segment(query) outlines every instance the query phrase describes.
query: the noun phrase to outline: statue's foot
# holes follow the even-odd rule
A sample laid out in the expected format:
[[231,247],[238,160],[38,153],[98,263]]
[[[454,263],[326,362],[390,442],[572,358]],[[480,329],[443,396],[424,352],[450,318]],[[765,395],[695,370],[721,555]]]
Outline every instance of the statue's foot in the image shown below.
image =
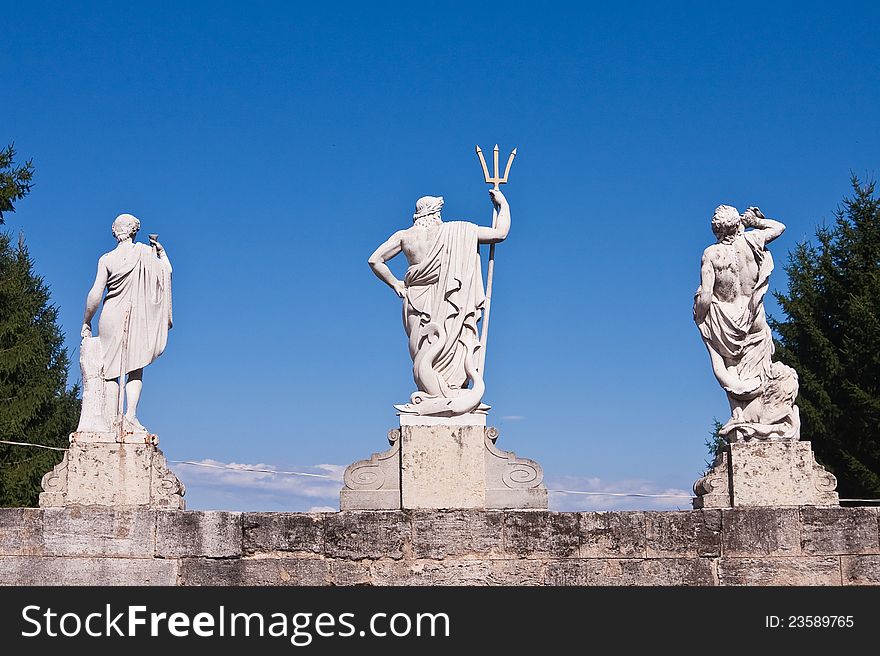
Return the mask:
[[146,428],[140,423],[136,416],[130,416],[126,415],[124,418],[125,420],[126,428],[131,428],[133,432],[148,432]]

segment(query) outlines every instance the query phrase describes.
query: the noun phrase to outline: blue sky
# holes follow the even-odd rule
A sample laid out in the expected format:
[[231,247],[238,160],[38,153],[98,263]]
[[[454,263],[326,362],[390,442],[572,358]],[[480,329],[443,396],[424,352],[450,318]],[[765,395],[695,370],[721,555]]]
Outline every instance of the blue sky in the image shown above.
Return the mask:
[[[4,227],[25,233],[37,269],[50,285],[75,363],[82,310],[99,255],[114,246],[109,227],[116,214],[129,211],[142,219],[142,236],[157,231],[174,264],[174,326],[165,355],[147,369],[139,418],[156,433],[168,458],[323,473],[329,480],[178,466],[191,508],[294,510],[336,506],[340,468],[385,447],[385,434],[396,422],[392,404],[406,401],[413,387],[397,297],[368,270],[366,258],[390,233],[409,224],[416,198],[426,194],[445,196],[444,218],[491,222],[491,206],[472,146],[519,148],[505,192],[513,210],[510,237],[498,249],[486,380],[491,423],[501,428],[500,446],[540,461],[552,488],[685,494],[702,469],[711,418],[730,414],[690,314],[702,249],[713,241],[708,219],[717,204],[756,205],[789,227],[773,247],[778,266],[770,287],[784,291],[786,253],[830,215],[848,190],[850,173],[876,173],[880,95],[880,8],[869,2],[839,8],[823,3],[510,3],[480,7],[470,3],[335,3],[328,9],[291,3],[15,3],[3,3],[4,39],[0,47],[0,143],[14,140],[20,156],[35,159],[35,187]],[[685,507],[686,499],[652,500],[552,495],[554,508]]]

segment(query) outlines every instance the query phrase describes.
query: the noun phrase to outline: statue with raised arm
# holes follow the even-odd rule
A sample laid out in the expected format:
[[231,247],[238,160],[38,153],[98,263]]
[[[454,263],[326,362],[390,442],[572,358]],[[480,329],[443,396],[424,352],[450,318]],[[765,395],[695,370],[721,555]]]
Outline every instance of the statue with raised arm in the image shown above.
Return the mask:
[[798,440],[800,429],[799,408],[794,404],[798,391],[797,371],[782,363],[772,361],[774,346],[763,303],[774,261],[766,245],[784,233],[785,226],[780,222],[766,218],[758,207],[750,207],[741,215],[733,206],[721,205],[714,212],[711,226],[718,242],[705,249],[702,257],[700,285],[695,295],[694,318],[708,350],[715,376],[728,395],[732,416],[719,432],[729,443],[753,439]]
[[[84,408],[84,416],[91,379],[97,379],[98,390],[95,394],[105,406],[102,411],[108,423],[115,422],[122,426],[123,400],[125,405],[124,418],[128,430],[145,431],[136,414],[142,388],[143,369],[161,355],[165,348],[169,329],[172,325],[171,284],[172,267],[164,248],[157,240],[157,235],[150,235],[151,246],[133,241],[140,227],[139,219],[129,214],[121,214],[112,223],[112,232],[118,243],[116,248],[100,257],[94,283],[87,297],[82,330],[83,348]],[[100,377],[94,372],[87,371],[87,348],[99,352]],[[103,297],[103,304],[98,325],[98,350],[89,342],[92,337],[91,323]],[[118,386],[124,380],[124,391]],[[110,410],[111,399],[115,406]]]
[[[485,300],[478,244],[502,242],[507,236],[510,226],[509,206],[503,194],[494,188],[489,193],[497,212],[495,227],[486,227],[463,221],[445,222],[441,220],[442,197],[424,196],[417,201],[412,226],[395,233],[370,255],[369,264],[376,276],[394,290],[403,302],[403,321],[413,363],[413,376],[417,388],[408,404],[394,406],[403,414],[455,416],[487,408],[480,405],[485,388],[479,363],[480,341],[477,324],[481,317]],[[397,279],[385,263],[403,251],[409,265],[403,280]]]

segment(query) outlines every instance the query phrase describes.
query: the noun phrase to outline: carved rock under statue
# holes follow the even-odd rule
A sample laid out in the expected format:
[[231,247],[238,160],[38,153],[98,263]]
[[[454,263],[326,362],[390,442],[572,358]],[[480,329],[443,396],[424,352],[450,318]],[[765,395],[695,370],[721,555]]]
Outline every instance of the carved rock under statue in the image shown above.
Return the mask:
[[[417,201],[412,227],[394,233],[368,260],[375,274],[397,293],[403,303],[403,316],[417,389],[407,404],[397,405],[401,426],[389,432],[390,449],[349,465],[344,474],[345,487],[340,492],[340,510],[476,508],[548,508],[542,470],[538,463],[498,449],[495,445],[499,431],[486,425],[488,406],[482,403],[485,330],[481,338],[477,328],[486,304],[478,244],[502,242],[510,228],[510,211],[504,195],[495,188],[490,193],[496,212],[491,229],[466,222],[441,222],[442,197],[424,196]],[[398,280],[384,263],[403,251],[409,264],[404,280]]]
[[449,509],[457,508],[504,509],[548,509],[548,495],[543,483],[543,470],[537,462],[497,448],[498,430],[483,423],[461,424],[410,425],[402,415],[401,427],[389,431],[388,440],[391,446],[387,451],[373,454],[370,459],[355,462],[345,469],[344,486],[340,493],[340,510]]
[[715,376],[727,394],[732,415],[719,432],[727,444],[705,476],[695,483],[694,507],[838,505],[835,477],[816,462],[809,442],[800,441],[800,417],[795,401],[798,393],[798,378],[795,369],[773,360],[774,346],[763,303],[773,266],[772,256],[766,245],[781,235],[785,228],[782,223],[766,218],[758,208],[751,207],[741,215],[735,208],[721,204],[715,211],[711,225],[718,241],[704,250],[701,267],[701,282],[695,296],[694,318],[708,351]]
[[[171,322],[170,263],[153,235],[153,248],[132,242],[140,223],[129,215],[121,215],[114,223],[114,234],[119,242],[117,249],[103,256],[99,262],[97,278],[88,298],[80,354],[83,389],[82,409],[77,430],[70,435],[70,445],[61,463],[43,477],[39,503],[41,507],[82,505],[88,506],[141,507],[184,509],[184,486],[168,467],[157,438],[140,423],[135,413],[141,389],[142,370],[163,352]],[[90,323],[106,287],[107,293],[99,324],[99,337],[91,337]],[[127,411],[123,413],[123,400],[127,401]],[[124,374],[128,375],[124,385],[120,386]]]

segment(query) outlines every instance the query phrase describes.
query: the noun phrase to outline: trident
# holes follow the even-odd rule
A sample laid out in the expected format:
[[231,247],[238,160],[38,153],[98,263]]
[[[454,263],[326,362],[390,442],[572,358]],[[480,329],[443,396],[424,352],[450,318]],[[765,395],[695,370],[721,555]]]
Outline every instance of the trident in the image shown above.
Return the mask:
[[[482,374],[484,370],[490,313],[494,268],[495,243],[490,244],[487,280],[482,327],[482,334],[480,340],[481,347],[480,360],[477,369]],[[483,170],[485,183],[494,185],[495,190],[499,190],[499,185],[507,183],[509,173],[513,160],[517,153],[516,148],[512,150],[506,165],[503,177],[499,176],[499,148],[496,143],[493,150],[494,168],[494,174],[491,178],[480,146],[476,146],[476,152],[478,156]],[[492,228],[496,229],[497,215],[497,209],[493,209],[493,215]]]

